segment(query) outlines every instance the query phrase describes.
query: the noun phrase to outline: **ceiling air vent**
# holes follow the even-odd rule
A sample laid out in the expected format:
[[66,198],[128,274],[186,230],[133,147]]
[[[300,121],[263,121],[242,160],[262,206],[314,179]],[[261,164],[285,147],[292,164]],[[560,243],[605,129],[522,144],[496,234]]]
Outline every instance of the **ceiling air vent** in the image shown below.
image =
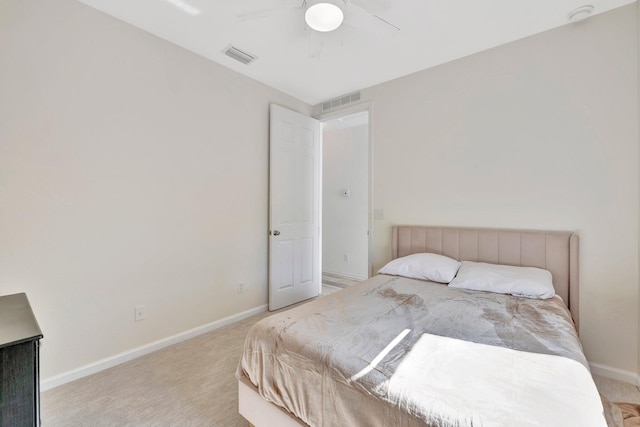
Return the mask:
[[358,101],[362,98],[360,92],[355,92],[350,94],[335,98],[322,103],[322,112],[332,109],[344,106]]
[[222,52],[226,55],[246,65],[254,61],[257,57],[230,45]]

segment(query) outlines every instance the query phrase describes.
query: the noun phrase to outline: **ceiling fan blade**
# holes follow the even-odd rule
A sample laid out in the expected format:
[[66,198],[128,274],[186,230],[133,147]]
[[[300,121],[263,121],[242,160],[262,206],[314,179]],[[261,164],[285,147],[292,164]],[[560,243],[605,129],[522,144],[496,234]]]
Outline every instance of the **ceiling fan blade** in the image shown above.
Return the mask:
[[350,1],[347,5],[347,9],[345,13],[345,23],[361,30],[385,37],[396,37],[400,31],[400,28],[389,22],[379,16],[364,9],[354,2]]
[[309,57],[313,59],[320,60],[322,52],[324,45],[324,34],[322,34],[309,28],[304,28],[308,33],[308,41]]
[[291,0],[286,4],[282,4],[277,6],[256,10],[249,11],[240,13],[235,16],[242,21],[248,21],[256,19],[269,18],[273,16],[285,14],[290,13],[294,11],[301,10],[304,3],[303,0]]
[[383,11],[398,3],[398,0],[349,0],[349,2],[354,4],[358,6],[368,12],[372,14]]

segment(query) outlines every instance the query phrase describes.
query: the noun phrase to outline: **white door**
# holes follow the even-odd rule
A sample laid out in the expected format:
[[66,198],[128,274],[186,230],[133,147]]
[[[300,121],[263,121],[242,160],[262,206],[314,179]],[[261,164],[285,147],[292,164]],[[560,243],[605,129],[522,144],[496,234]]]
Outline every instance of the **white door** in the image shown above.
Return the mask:
[[278,106],[270,104],[270,184],[269,301],[269,310],[275,310],[319,295],[321,288],[320,231],[320,180],[321,176],[320,161],[320,123],[314,119]]

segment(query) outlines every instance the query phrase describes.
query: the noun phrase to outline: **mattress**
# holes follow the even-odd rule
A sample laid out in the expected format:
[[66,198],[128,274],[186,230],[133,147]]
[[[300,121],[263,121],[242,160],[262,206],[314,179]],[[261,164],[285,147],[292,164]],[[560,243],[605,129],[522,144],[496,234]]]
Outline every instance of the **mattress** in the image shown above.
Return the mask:
[[341,291],[264,319],[253,326],[248,335],[237,373],[238,377],[255,385],[261,396],[312,426],[490,426],[495,425],[606,426],[599,396],[591,377],[570,313],[560,298],[537,300],[506,295],[449,288],[445,285],[399,277],[380,275]]

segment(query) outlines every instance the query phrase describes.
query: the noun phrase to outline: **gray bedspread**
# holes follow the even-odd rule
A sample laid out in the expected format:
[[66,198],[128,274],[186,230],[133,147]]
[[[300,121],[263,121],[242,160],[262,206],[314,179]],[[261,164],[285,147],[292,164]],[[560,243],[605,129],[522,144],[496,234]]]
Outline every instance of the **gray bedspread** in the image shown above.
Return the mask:
[[538,300],[491,293],[454,289],[441,284],[390,276],[380,275],[341,291],[269,317],[255,324],[248,334],[237,374],[254,384],[263,398],[284,408],[309,425],[318,426],[409,426],[554,425],[605,426],[599,398],[568,310],[560,298]]

